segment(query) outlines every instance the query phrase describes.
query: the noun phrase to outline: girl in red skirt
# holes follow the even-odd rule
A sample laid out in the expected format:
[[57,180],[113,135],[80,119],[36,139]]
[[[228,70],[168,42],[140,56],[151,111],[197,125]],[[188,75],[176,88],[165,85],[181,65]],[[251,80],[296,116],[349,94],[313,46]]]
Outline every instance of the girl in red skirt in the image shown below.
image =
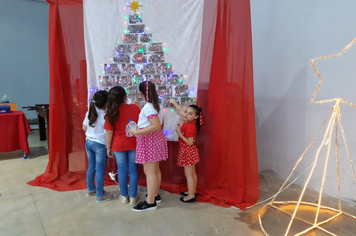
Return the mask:
[[202,109],[195,105],[190,105],[184,110],[179,106],[175,100],[171,98],[170,101],[184,118],[184,121],[182,125],[178,124],[176,130],[179,137],[178,141],[180,147],[178,157],[177,165],[184,167],[185,175],[187,180],[188,192],[181,192],[182,197],[180,199],[181,202],[187,203],[196,202],[196,197],[197,177],[195,169],[195,164],[199,162],[199,153],[197,148],[194,144],[195,139],[195,135],[200,132],[200,127],[203,123],[202,113]]
[[159,161],[168,159],[168,155],[167,140],[161,128],[161,123],[158,114],[160,111],[160,107],[158,101],[158,97],[155,86],[152,82],[148,81],[146,82],[142,82],[139,86],[140,97],[146,101],[139,115],[137,127],[130,129],[130,133],[136,136],[137,141],[136,144],[136,163],[143,164],[144,172],[146,176],[147,186],[147,200],[139,203],[133,208],[133,211],[148,211],[157,209],[157,203],[161,203],[161,198],[159,194],[159,189],[161,181],[161,172],[159,168]]

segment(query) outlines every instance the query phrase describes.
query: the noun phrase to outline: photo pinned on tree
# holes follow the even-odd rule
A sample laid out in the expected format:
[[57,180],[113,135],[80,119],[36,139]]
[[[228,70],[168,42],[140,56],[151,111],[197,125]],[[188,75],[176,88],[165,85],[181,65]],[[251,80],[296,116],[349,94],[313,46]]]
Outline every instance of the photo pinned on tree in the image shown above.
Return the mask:
[[173,73],[173,66],[169,63],[159,63],[158,65],[157,63],[156,70],[157,74],[169,74]]
[[[163,100],[163,108],[174,108],[174,106],[171,102],[170,104],[170,97],[164,97]],[[172,97],[177,103],[178,104],[180,105],[180,99],[176,97]]]
[[152,63],[159,62],[164,62],[164,53],[162,52],[156,52],[152,54],[150,54],[149,58],[149,62],[154,62]]
[[121,71],[118,64],[104,64],[104,70],[106,74],[120,74],[121,72]]
[[143,65],[140,72],[142,73],[140,74],[155,74],[155,65],[151,63],[147,63],[143,64]]
[[134,96],[138,95],[138,87],[136,86],[129,86],[131,87],[127,87],[125,88],[127,96],[130,97],[136,97]]
[[168,75],[167,76],[167,84],[170,85],[178,85],[183,83],[183,79],[182,81],[183,76],[182,75],[174,74],[170,74]]
[[130,64],[121,64],[122,67],[121,72],[122,75],[128,75],[129,73],[129,66],[128,65]]
[[170,97],[172,94],[172,90],[170,86],[158,86],[157,91],[158,96],[161,97]]
[[133,86],[139,86],[140,83],[145,81],[146,79],[141,75],[132,75]]
[[160,83],[162,85],[166,84],[167,76],[165,75],[159,75]]
[[[113,75],[105,75],[107,76],[102,76],[102,80],[101,85],[104,86],[111,86],[115,85],[115,76]],[[99,78],[100,80],[100,75]]]
[[117,53],[113,58],[114,62],[121,63],[129,63],[130,61],[130,54],[128,53]]
[[117,44],[114,54],[117,55],[115,54],[126,53],[131,53],[131,45],[125,44],[120,44],[118,46]]
[[163,48],[162,43],[151,43],[150,45],[149,43],[148,49],[149,51],[154,52],[162,52],[163,50]]
[[196,104],[196,100],[195,98],[187,97],[182,97],[181,100],[181,106],[183,107],[187,107],[194,104],[194,105]]
[[128,68],[128,73],[131,74],[138,74],[138,67],[137,69],[135,64],[126,64],[126,65]]
[[114,86],[116,84],[117,78],[115,77],[118,77],[114,75],[110,75],[109,78],[109,82],[110,86]]
[[128,29],[129,33],[144,33],[145,25],[143,24],[135,24],[133,25],[128,25]]
[[116,84],[123,87],[128,87],[132,86],[132,80],[130,76],[121,76],[118,80]]
[[146,45],[142,44],[134,44],[136,45],[132,45],[132,52],[135,53],[146,53]]
[[188,95],[188,85],[183,85],[181,86],[177,86],[175,87],[175,91],[174,96],[177,97],[187,97]]
[[132,54],[131,57],[131,61],[134,63],[147,63],[147,57],[146,53],[134,53],[136,54]]
[[147,81],[149,81],[153,83],[157,86],[164,85],[166,80],[165,77],[165,75],[147,75],[146,77]]
[[129,23],[131,24],[142,23],[142,15],[140,14],[132,14],[134,15],[129,15]]
[[140,37],[140,42],[143,43],[150,43],[152,40],[152,34],[141,34]]
[[138,43],[138,35],[136,34],[124,34],[123,33],[122,38],[123,43]]

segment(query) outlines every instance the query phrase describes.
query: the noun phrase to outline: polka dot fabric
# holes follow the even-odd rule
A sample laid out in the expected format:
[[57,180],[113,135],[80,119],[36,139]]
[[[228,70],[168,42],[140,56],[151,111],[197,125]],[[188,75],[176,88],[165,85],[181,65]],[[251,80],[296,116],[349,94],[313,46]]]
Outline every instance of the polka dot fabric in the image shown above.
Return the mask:
[[178,166],[182,166],[182,167],[186,166],[190,166],[195,164],[199,162],[200,161],[199,154],[197,147],[194,144],[190,146],[185,143],[184,141],[180,140],[179,141],[180,148],[179,150],[177,164]]
[[[185,143],[180,137],[178,140],[180,147],[178,155],[177,165],[180,166],[190,166],[195,164],[199,162],[200,161],[198,149],[197,148],[194,144],[190,146]],[[195,138],[196,132],[196,127],[194,122],[189,122],[191,123],[183,123],[181,129],[183,135],[188,138],[191,137]]]
[[142,164],[148,162],[155,162],[163,160],[166,160],[168,157],[168,152],[167,141],[165,135],[164,136],[162,129],[157,131],[149,134],[141,135],[136,136],[137,140],[136,153],[136,163]]

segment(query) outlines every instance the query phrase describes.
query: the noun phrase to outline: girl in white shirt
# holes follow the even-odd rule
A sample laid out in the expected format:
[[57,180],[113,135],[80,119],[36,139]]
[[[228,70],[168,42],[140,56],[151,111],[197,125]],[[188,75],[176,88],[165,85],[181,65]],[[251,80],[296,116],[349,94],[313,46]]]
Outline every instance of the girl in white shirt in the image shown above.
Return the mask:
[[137,136],[136,149],[136,163],[143,164],[144,172],[146,176],[147,188],[147,197],[146,201],[141,202],[134,207],[133,208],[134,211],[142,211],[157,210],[157,203],[161,203],[161,199],[159,195],[159,190],[161,179],[161,173],[159,167],[159,161],[168,159],[168,155],[167,140],[161,128],[161,123],[158,114],[160,111],[160,107],[158,101],[158,97],[154,83],[148,81],[146,82],[142,82],[139,86],[140,95],[146,102],[140,113],[137,128],[130,129],[130,134]]
[[[106,194],[104,190],[104,180],[107,161],[108,159],[106,145],[106,134],[104,129],[105,119],[105,112],[108,95],[108,91],[99,91],[94,94],[93,99],[89,106],[89,110],[86,114],[83,123],[83,129],[86,133],[86,143],[85,145],[88,158],[87,183],[88,190],[86,196],[92,196],[96,195],[96,201],[100,202],[112,199],[114,195],[110,194]],[[96,172],[96,180],[95,178],[96,187],[94,183],[94,178]]]

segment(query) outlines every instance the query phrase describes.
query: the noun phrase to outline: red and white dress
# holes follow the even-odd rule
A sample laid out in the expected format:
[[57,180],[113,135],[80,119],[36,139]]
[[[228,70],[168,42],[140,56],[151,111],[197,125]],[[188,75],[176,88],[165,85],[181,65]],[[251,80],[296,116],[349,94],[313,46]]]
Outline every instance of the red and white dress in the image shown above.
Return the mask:
[[[195,144],[194,144],[190,146],[188,145],[179,137],[178,141],[179,143],[180,149],[179,149],[177,165],[180,166],[190,166],[195,164],[199,162],[200,161],[199,154],[198,150]],[[187,138],[193,137],[193,138],[195,142],[195,136],[197,132],[196,128],[195,121],[194,121],[187,123],[183,123],[181,127],[182,134]]]
[[[141,164],[148,162],[155,162],[168,159],[168,150],[166,137],[161,129],[152,133],[141,135],[136,135],[136,158],[135,162]],[[140,130],[145,128],[151,125],[150,119],[158,117],[158,113],[153,107],[152,103],[146,103],[144,107],[143,107],[139,116],[138,124],[137,125]]]

